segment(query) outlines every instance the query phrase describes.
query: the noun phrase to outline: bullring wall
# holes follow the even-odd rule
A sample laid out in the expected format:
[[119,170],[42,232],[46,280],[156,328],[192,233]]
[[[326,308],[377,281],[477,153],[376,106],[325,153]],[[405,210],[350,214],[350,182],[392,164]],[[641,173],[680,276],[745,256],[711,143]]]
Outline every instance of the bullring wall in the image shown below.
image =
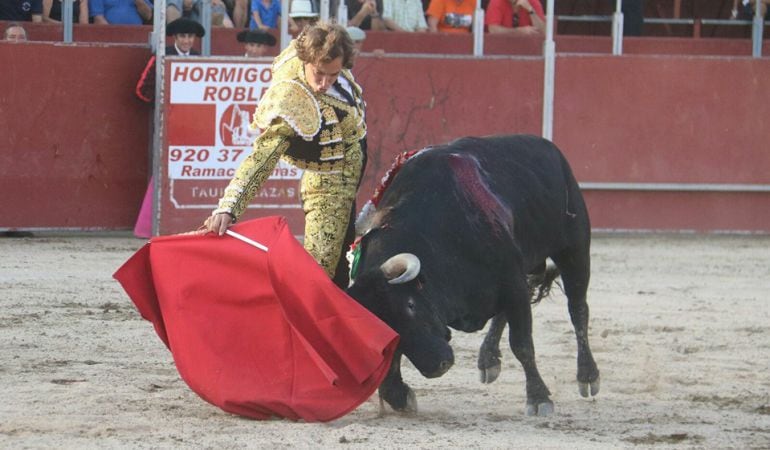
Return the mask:
[[[770,185],[770,154],[765,150],[769,135],[762,119],[770,115],[770,103],[764,81],[770,79],[770,60],[726,55],[750,50],[750,42],[727,40],[722,48],[715,39],[707,53],[721,56],[631,54],[617,57],[604,53],[558,54],[556,65],[556,98],[554,108],[554,141],[564,150],[584,188],[595,229],[770,232],[770,194],[762,187]],[[153,109],[134,98],[133,87],[150,53],[140,45],[26,43],[17,45],[0,43],[0,59],[5,63],[0,75],[0,127],[5,130],[0,142],[0,229],[132,229],[147,180],[148,126]],[[387,49],[384,57],[362,56],[354,70],[368,98],[370,163],[359,200],[367,198],[397,152],[449,141],[459,136],[504,133],[541,133],[543,60],[538,56],[513,57],[501,56],[479,60],[462,56],[438,57],[397,54]],[[609,46],[609,40],[593,37],[572,47]],[[680,40],[672,39],[667,48],[687,46]],[[643,38],[636,40],[644,47],[653,38]]]

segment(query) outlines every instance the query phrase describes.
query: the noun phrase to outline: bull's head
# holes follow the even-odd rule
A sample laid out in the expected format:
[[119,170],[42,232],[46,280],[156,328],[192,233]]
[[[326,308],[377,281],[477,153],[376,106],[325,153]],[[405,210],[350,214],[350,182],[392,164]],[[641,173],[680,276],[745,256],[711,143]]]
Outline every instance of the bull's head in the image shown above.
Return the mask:
[[452,348],[448,343],[451,334],[434,304],[429,292],[434,292],[421,272],[421,264],[418,257],[409,253],[401,253],[388,259],[379,266],[363,270],[353,281],[348,293],[392,328],[400,335],[400,350],[424,376],[430,378],[442,376],[452,365],[454,360]]

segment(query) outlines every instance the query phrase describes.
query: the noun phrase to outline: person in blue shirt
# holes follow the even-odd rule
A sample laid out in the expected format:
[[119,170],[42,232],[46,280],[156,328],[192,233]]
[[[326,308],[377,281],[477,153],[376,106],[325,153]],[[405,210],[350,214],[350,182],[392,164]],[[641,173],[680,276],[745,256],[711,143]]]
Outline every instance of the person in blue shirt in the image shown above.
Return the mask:
[[265,30],[272,29],[276,29],[279,27],[281,12],[281,4],[280,0],[251,0],[251,6],[252,16],[250,22],[250,29],[254,30],[257,29]]
[[152,18],[152,3],[147,0],[89,0],[89,10],[95,24],[115,24],[140,25],[146,22],[150,22]]

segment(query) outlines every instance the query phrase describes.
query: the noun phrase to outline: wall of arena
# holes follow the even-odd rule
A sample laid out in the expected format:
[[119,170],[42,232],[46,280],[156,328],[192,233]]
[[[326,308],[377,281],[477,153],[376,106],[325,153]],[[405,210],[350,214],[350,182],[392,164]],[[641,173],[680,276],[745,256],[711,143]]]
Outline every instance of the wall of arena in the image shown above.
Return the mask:
[[[770,58],[751,59],[751,41],[743,39],[628,38],[623,56],[612,56],[608,36],[558,36],[553,141],[564,151],[585,191],[595,229],[646,230],[770,232],[770,152],[766,152],[770,106],[765,81],[770,79]],[[33,42],[21,44],[0,43],[0,59],[4,62],[0,77],[0,125],[4,131],[0,143],[1,230],[18,229],[132,229],[146,185],[152,108],[134,97],[134,85],[150,54],[146,46],[148,27],[109,27],[97,36],[92,27],[76,27],[74,46],[51,42],[61,38],[59,26],[30,26]],[[362,55],[353,71],[367,93],[370,163],[361,190],[360,203],[369,196],[397,153],[449,141],[462,135],[542,132],[543,66],[540,42],[487,36],[486,52],[497,56],[479,59],[465,56],[472,50],[471,36],[419,36],[396,33],[370,33],[364,50],[384,49],[384,56]],[[241,53],[231,30],[215,30],[211,53],[218,55],[236,55]],[[95,43],[116,28],[121,28],[121,44]],[[425,56],[417,53],[441,53],[445,56]]]

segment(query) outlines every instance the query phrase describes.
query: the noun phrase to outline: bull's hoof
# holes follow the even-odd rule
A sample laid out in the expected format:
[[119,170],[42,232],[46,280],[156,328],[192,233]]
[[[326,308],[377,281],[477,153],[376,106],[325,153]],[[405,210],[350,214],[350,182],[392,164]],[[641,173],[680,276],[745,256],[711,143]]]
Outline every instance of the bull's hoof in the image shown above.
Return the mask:
[[411,413],[416,414],[418,411],[418,407],[417,403],[416,396],[413,391],[409,388],[407,395],[406,403],[404,409],[400,411],[406,413]]
[[537,404],[526,404],[526,416],[533,416],[546,417],[552,415],[554,412],[554,407],[553,402],[549,401],[545,401]]
[[489,384],[495,381],[498,377],[501,372],[501,364],[499,362],[495,365],[490,367],[484,368],[479,369],[481,383]]
[[583,382],[579,382],[579,391],[581,396],[585,398],[589,398],[589,389],[591,398],[592,397],[598,394],[600,387],[600,379],[598,378],[590,383]]
[[393,410],[402,413],[417,413],[418,411],[416,396],[413,391],[408,385],[402,384],[395,390],[386,390],[383,394],[382,385],[379,392],[380,406],[379,416],[383,416],[385,412],[384,402],[387,402]]

